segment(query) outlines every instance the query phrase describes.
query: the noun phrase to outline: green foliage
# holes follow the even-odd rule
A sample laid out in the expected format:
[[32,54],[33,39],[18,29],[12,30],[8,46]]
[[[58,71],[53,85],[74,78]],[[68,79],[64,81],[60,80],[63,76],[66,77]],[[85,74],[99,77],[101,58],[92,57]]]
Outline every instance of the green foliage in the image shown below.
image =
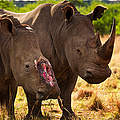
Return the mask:
[[117,34],[120,34],[120,28],[119,30],[120,25],[119,20],[120,16],[119,12],[120,14],[120,9],[117,8],[120,8],[120,3],[119,5],[115,4],[107,7],[109,8],[108,9],[105,13],[103,17],[99,20],[95,22],[94,23],[96,30],[100,31],[101,34],[108,34],[110,31],[111,25],[114,17],[116,20],[116,26],[117,24],[116,30]]
[[[116,33],[119,34],[120,34],[120,24],[119,20],[120,16],[120,3],[114,4],[108,4],[94,0],[92,1],[90,5],[87,5],[89,4],[83,2],[83,0],[68,0],[70,1],[74,4],[75,4],[76,7],[81,14],[87,14],[94,10],[94,8],[98,5],[102,5],[108,8],[105,12],[102,18],[97,20],[93,22],[95,27],[95,30],[98,31],[99,31],[99,33],[103,35],[104,34],[109,34],[110,32],[110,30],[113,19],[114,17],[116,20]],[[5,0],[1,0],[0,3],[0,8],[5,9],[12,11],[21,13],[30,11],[37,7],[40,4],[47,3],[51,3],[56,4],[61,1],[64,1],[62,0],[40,0],[37,2],[32,4],[28,4],[23,7],[19,8],[14,5],[13,2],[9,2]]]
[[77,6],[77,7],[81,14],[87,14],[94,10],[94,8],[98,5],[102,5],[107,8],[107,9],[103,15],[103,16],[102,18],[97,20],[98,21],[94,21],[94,25],[97,32],[98,30],[102,35],[104,34],[108,34],[110,33],[111,25],[114,17],[116,20],[116,33],[119,34],[120,34],[120,21],[119,23],[120,19],[119,21],[120,15],[120,3],[118,4],[119,3],[115,4],[106,4],[102,2],[94,1],[88,6],[82,6],[84,7]]
[[76,6],[86,6],[88,4],[82,1],[84,0],[68,0],[71,2]]
[[37,1],[37,2],[32,4],[28,4],[21,8],[20,7],[18,12],[20,12],[21,13],[30,11],[37,7],[38,5],[46,3],[51,3],[56,4],[61,1],[63,0],[56,1],[54,0],[39,0],[41,1]]
[[16,8],[14,4],[13,1],[10,2],[6,0],[0,0],[0,9],[3,9],[15,11],[17,8],[17,6]]

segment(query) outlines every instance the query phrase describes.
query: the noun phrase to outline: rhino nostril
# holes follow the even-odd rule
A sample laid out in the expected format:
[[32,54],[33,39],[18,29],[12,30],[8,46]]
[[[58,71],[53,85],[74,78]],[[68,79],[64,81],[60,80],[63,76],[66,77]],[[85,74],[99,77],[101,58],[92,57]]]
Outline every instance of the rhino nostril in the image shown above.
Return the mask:
[[45,97],[43,92],[39,91],[38,91],[36,95],[36,99],[42,100],[43,98],[44,100],[44,96]]
[[89,79],[93,77],[93,76],[92,72],[88,71],[86,71],[85,75],[85,79]]

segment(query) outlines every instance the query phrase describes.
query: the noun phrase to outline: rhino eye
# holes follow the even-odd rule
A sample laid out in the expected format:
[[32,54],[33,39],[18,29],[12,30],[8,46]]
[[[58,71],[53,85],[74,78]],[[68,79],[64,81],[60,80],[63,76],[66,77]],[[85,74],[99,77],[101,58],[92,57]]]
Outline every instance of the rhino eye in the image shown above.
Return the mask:
[[77,52],[80,56],[82,54],[80,50],[81,49],[76,49]]
[[77,50],[78,54],[80,51],[78,48]]

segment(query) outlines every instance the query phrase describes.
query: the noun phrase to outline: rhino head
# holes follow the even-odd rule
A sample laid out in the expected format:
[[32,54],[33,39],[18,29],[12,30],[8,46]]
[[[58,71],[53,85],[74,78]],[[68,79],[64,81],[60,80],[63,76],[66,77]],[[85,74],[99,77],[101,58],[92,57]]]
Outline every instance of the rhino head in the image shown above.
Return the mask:
[[60,90],[59,88],[53,72],[52,67],[50,63],[47,58],[46,58],[42,55],[41,51],[37,42],[38,40],[38,38],[35,33],[34,30],[27,25],[23,25],[15,18],[11,16],[9,16],[3,15],[0,19],[0,53],[5,70],[5,74],[8,78],[8,80],[12,78],[9,77],[13,76],[18,84],[22,86],[27,94],[31,94],[34,98],[35,99],[41,100],[46,99],[50,96],[53,98],[58,98],[56,97],[60,94]]
[[[113,51],[114,44],[115,38],[115,19],[113,20],[112,31],[111,29],[111,34],[108,40],[102,45],[99,33],[95,33],[94,31],[94,27],[92,23],[92,21],[102,17],[103,11],[107,9],[102,6],[97,6],[91,13],[87,15],[83,15],[79,13],[75,7],[70,3],[68,2],[64,2],[64,4],[62,8],[59,8],[59,12],[61,9],[62,13],[58,15],[55,9],[52,13],[54,18],[59,25],[58,29],[56,25],[54,25],[55,30],[56,28],[56,33],[53,37],[55,36],[54,45],[56,49],[57,54],[61,61],[69,65],[74,73],[82,78],[89,83],[93,84],[97,84],[102,82],[107,79],[111,75],[111,71],[108,65],[111,59],[111,58]],[[53,8],[58,10],[58,6],[56,6]],[[58,21],[57,17],[58,18],[60,19]],[[60,15],[62,16],[64,17],[60,17]]]

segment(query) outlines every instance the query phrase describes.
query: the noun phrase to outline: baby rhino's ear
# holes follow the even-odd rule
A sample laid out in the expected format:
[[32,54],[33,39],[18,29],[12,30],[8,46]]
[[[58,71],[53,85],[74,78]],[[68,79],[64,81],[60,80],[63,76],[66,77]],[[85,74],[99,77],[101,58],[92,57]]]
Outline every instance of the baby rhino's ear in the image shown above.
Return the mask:
[[100,19],[103,15],[104,11],[108,8],[106,8],[102,6],[98,6],[93,10],[94,11],[89,14],[86,16],[90,17],[91,20],[97,20],[97,18]]
[[8,18],[1,18],[0,21],[0,31],[2,31],[2,33],[9,33],[14,34],[15,28],[13,22]]

